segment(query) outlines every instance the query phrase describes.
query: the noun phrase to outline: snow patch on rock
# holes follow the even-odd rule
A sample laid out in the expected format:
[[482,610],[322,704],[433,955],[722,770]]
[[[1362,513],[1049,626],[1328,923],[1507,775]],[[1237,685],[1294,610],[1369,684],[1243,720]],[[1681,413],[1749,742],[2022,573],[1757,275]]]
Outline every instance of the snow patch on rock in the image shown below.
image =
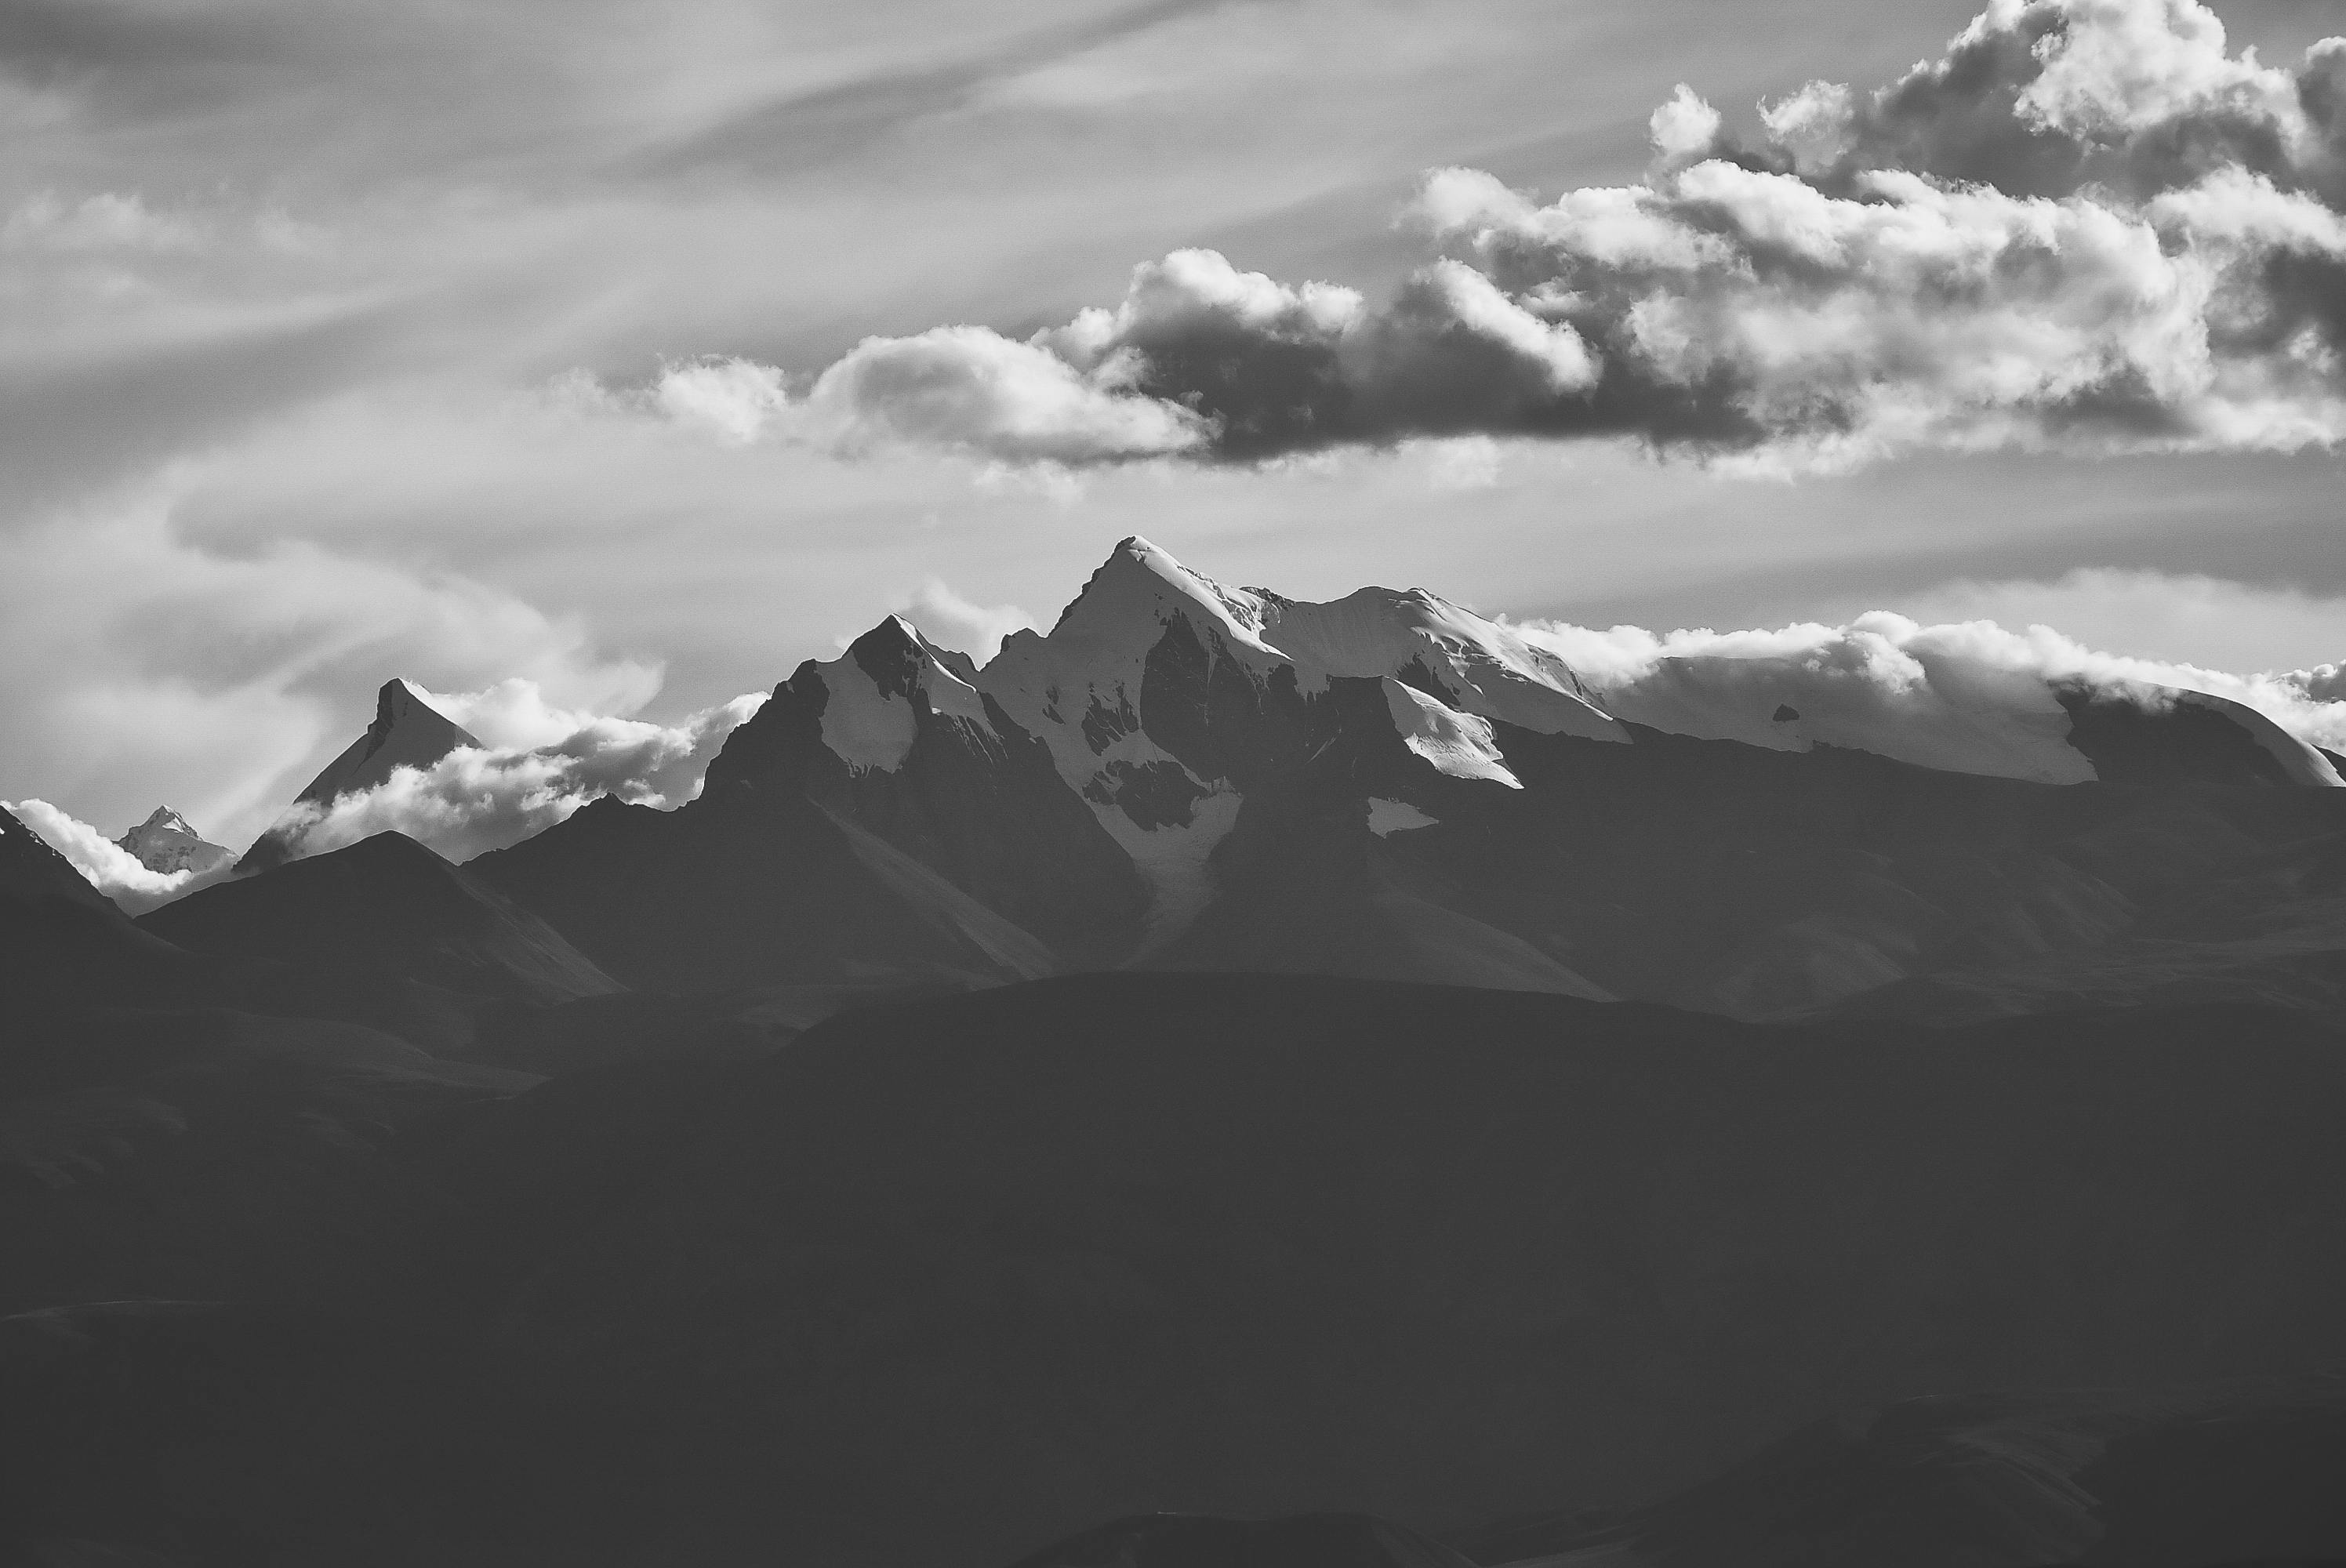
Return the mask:
[[994,699],[1016,724],[1045,739],[1064,779],[1081,793],[1105,772],[1113,750],[1096,747],[1084,724],[1096,708],[1107,715],[1138,714],[1146,661],[1177,616],[1187,619],[1209,647],[1239,659],[1260,676],[1288,661],[1260,638],[1265,596],[1228,588],[1188,569],[1163,550],[1137,536],[1121,542],[1047,634],[1015,631],[976,677],[977,689]]
[[1132,859],[1152,898],[1136,958],[1144,958],[1168,943],[1192,924],[1212,901],[1217,890],[1209,863],[1211,854],[1235,827],[1244,799],[1238,790],[1221,786],[1194,803],[1189,823],[1143,829],[1121,809],[1094,806],[1100,822]]
[[1446,775],[1465,779],[1484,779],[1519,789],[1523,783],[1505,765],[1490,723],[1478,716],[1459,713],[1429,696],[1389,677],[1382,682],[1392,721],[1405,746]]
[[1390,837],[1394,833],[1413,830],[1438,824],[1439,820],[1408,801],[1372,796],[1368,800],[1367,824],[1371,832],[1381,838]]
[[1621,726],[1593,701],[1563,657],[1431,593],[1370,587],[1322,605],[1269,598],[1262,636],[1294,662],[1300,690],[1324,691],[1329,678],[1396,677],[1416,663],[1448,691],[1456,708],[1544,734],[1564,734],[1616,742],[1629,738]]
[[828,693],[820,720],[822,743],[857,772],[874,769],[892,773],[901,767],[917,738],[917,718],[910,701],[882,690],[876,681],[851,657],[817,667]]

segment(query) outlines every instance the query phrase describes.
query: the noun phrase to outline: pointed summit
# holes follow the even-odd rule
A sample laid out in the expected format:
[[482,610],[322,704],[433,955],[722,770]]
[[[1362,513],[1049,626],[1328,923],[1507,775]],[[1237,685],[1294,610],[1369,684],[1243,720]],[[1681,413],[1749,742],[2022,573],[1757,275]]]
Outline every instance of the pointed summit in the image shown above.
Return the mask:
[[225,847],[206,841],[186,818],[169,807],[159,807],[143,822],[115,841],[149,870],[167,875],[189,870],[201,875],[233,859],[233,852]]
[[342,753],[297,796],[292,807],[239,861],[237,869],[243,875],[268,869],[290,858],[303,807],[326,808],[342,796],[366,792],[386,782],[398,768],[428,769],[454,749],[481,747],[483,742],[429,706],[404,679],[393,678],[379,688],[375,718],[363,735]]
[[365,791],[385,782],[398,767],[427,768],[458,748],[479,748],[482,742],[425,703],[404,679],[393,678],[380,687],[375,718],[363,735],[321,772],[299,795],[296,801],[324,805],[343,795]]
[[848,646],[848,656],[886,693],[905,697],[932,685],[931,666],[955,683],[966,685],[974,677],[975,667],[970,657],[933,643],[903,616],[892,614]]
[[[1253,591],[1229,587],[1188,568],[1170,554],[1137,535],[1121,540],[1063,612],[1049,636],[1054,642],[1113,640],[1140,626],[1157,627],[1167,624],[1173,613],[1181,613],[1250,645],[1257,642],[1268,596]],[[1034,633],[1018,633],[1012,640],[1034,641]]]

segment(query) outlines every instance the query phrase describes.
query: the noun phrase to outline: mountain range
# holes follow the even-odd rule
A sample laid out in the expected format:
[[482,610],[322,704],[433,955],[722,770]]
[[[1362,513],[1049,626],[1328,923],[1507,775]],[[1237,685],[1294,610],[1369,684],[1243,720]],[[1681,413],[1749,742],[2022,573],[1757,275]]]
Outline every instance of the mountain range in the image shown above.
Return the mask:
[[[477,739],[394,680],[369,728],[227,876],[133,921],[11,814],[0,825],[0,1558],[49,1564],[827,1563],[895,1568],[1984,1567],[2311,1563],[2346,1556],[2335,1477],[2346,1457],[2346,800],[2331,759],[2244,708],[2182,695],[2041,684],[1921,735],[1670,672],[1624,697],[1527,633],[1423,594],[1369,590],[1318,606],[1211,583],[1139,540],[1121,545],[1050,630],[1015,634],[982,667],[895,616],[778,686],[675,810],[600,798],[549,830],[459,865],[399,831],[304,854],[303,824]],[[162,853],[193,830],[159,812],[140,842]]]
[[[1679,701],[1666,678],[1608,703],[1549,647],[1428,594],[1368,589],[1324,605],[1219,585],[1139,539],[1121,544],[1047,633],[1016,632],[983,667],[892,616],[830,660],[806,662],[723,744],[694,800],[665,812],[606,796],[544,833],[470,861],[467,873],[547,921],[606,973],[633,988],[698,993],[770,987],[980,985],[1118,967],[1361,975],[1652,1001],[1755,1019],[1836,1011],[1945,1020],[2112,1000],[2263,998],[2333,1010],[2346,998],[2346,797],[2331,758],[2249,708],[2203,695],[2038,684],[1983,718],[1925,712],[1869,730],[1810,719],[1760,684],[1743,712]],[[372,725],[239,863],[247,871],[284,856],[319,809],[475,740],[393,680]],[[216,887],[188,899],[181,932],[240,891]]]

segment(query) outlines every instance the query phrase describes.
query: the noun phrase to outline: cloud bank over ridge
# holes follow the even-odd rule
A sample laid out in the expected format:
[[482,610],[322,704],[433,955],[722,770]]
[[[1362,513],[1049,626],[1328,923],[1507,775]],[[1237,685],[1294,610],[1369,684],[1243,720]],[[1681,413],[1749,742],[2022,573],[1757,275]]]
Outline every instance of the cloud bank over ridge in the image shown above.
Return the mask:
[[1549,201],[1465,168],[1429,175],[1411,216],[1437,252],[1380,305],[1331,282],[1285,283],[1195,249],[1137,267],[1124,300],[1020,341],[967,324],[864,341],[791,397],[780,372],[736,361],[669,367],[647,395],[672,417],[700,420],[737,441],[770,433],[849,452],[899,441],[966,450],[1008,461],[1083,463],[1169,456],[1240,461],[1430,435],[1624,436],[1662,450],[1791,468],[1839,467],[1907,450],[2280,451],[2336,443],[2346,423],[2346,38],[2323,40],[2287,68],[2229,51],[2221,22],[2196,0],[1995,0],[1933,60],[1871,94],[1821,81],[1761,107],[1760,135],[1744,141],[1688,87],[1653,114],[1654,164],[1638,184],[1572,189]]
[[426,769],[399,768],[383,784],[321,804],[298,803],[270,830],[284,837],[291,858],[328,852],[388,830],[405,833],[457,862],[530,837],[605,794],[659,809],[672,809],[697,794],[709,762],[729,733],[767,700],[764,693],[749,693],[668,725],[564,709],[548,703],[534,681],[513,678],[476,693],[422,694],[428,705],[487,742],[481,748],[459,747]]
[[2313,748],[2346,753],[2346,670],[2334,664],[2294,671],[2237,675],[2191,665],[2102,653],[2043,625],[2016,631],[1983,620],[1926,626],[1892,612],[1876,611],[1836,626],[1810,624],[1741,631],[1680,630],[1663,635],[1630,626],[1600,630],[1541,621],[1513,623],[1515,630],[1569,662],[1596,699],[1617,717],[1671,732],[1787,749],[1823,743],[1867,750],[1924,767],[2064,784],[2086,782],[2095,776],[2090,764],[2064,740],[2071,723],[2059,694],[2072,692],[2157,710],[2200,697],[2239,705]]
[[[458,862],[531,836],[607,793],[633,803],[668,809],[697,795],[708,764],[730,731],[764,704],[766,693],[749,693],[668,725],[564,708],[549,701],[536,681],[516,677],[471,694],[422,694],[430,706],[484,740],[481,748],[458,748],[426,769],[400,768],[380,786],[320,805],[296,803],[271,830],[286,835],[291,859],[327,852],[385,830],[400,831]],[[35,797],[5,805],[103,892],[136,915],[231,875],[227,866],[208,873],[156,873],[96,828]]]

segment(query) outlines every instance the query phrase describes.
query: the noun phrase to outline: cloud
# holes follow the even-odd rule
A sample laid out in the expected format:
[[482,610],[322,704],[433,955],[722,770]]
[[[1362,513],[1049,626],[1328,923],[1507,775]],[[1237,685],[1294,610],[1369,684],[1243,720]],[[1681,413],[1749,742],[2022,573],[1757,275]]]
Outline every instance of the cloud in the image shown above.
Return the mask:
[[1042,630],[1039,621],[1022,609],[1013,605],[982,606],[964,598],[938,577],[931,576],[892,606],[944,647],[970,654],[982,664],[991,659],[1006,636],[1020,629]]
[[501,669],[519,674],[558,703],[593,711],[638,711],[661,689],[659,666],[600,653],[576,619],[546,614],[514,594],[457,574],[422,569],[311,541],[268,540],[214,548],[180,525],[181,484],[169,480],[64,511],[42,523],[0,531],[0,718],[15,739],[0,763],[0,789],[64,799],[83,814],[136,821],[167,797],[235,845],[257,832],[286,796],[347,741],[349,718],[391,670],[444,684]]
[[758,439],[789,404],[782,374],[778,369],[739,358],[708,360],[665,367],[650,393],[661,412],[680,423],[704,426],[731,443],[742,444]]
[[1441,251],[1378,306],[1332,283],[1286,284],[1198,249],[1137,268],[1124,300],[1019,342],[976,326],[868,341],[819,376],[810,404],[845,445],[877,436],[974,450],[1013,461],[1103,462],[1166,454],[1252,461],[1311,449],[1445,435],[1627,436],[1662,449],[1780,469],[1847,467],[1905,450],[2280,451],[2335,444],[2346,425],[2346,39],[2317,45],[2293,73],[2229,53],[2221,24],[2196,0],[1994,0],[1939,59],[1869,96],[1821,81],[1762,109],[1760,143],[1741,146],[1688,85],[1652,116],[1656,165],[1638,185],[1575,189],[1544,203],[1474,169],[1436,170],[1412,210]]
[[2346,749],[2346,685],[2336,666],[2245,677],[2188,664],[2108,654],[2039,624],[2016,632],[1985,620],[1926,625],[1892,612],[1874,611],[1836,626],[1811,624],[1742,631],[1682,630],[1663,634],[1627,626],[1600,630],[1541,620],[1516,624],[1515,630],[1568,661],[1592,695],[1616,717],[1668,731],[1790,750],[1821,743],[1863,749],[1927,767],[2066,784],[2089,780],[2092,767],[2064,740],[2070,725],[2057,693],[2073,687],[2156,708],[2185,691],[2240,703],[2302,741],[2334,751]]
[[963,452],[1025,466],[1082,464],[1158,456],[1201,447],[1211,435],[1208,423],[1184,405],[1132,394],[1117,364],[1083,370],[1034,344],[1015,341],[984,328],[954,325],[899,338],[871,337],[824,371],[795,402],[781,369],[737,357],[668,365],[646,387],[612,389],[584,371],[569,371],[547,384],[551,401],[579,412],[644,413],[738,446],[771,440],[856,457],[883,446],[908,444]]
[[533,836],[603,795],[669,809],[698,795],[708,765],[730,732],[763,705],[767,694],[753,692],[668,725],[568,710],[548,702],[533,681],[515,678],[474,693],[423,694],[433,707],[486,740],[507,742],[454,750],[428,769],[402,768],[373,789],[291,809],[272,830],[283,833],[291,859],[328,852],[386,830],[400,831],[458,862]]
[[2225,670],[2284,670],[2346,658],[2346,597],[2317,596],[2294,587],[2249,585],[2204,575],[2086,567],[2050,580],[1958,580],[1900,598],[1899,611],[1924,624],[1988,619],[2010,626],[2049,626],[2091,647]]
[[853,451],[886,441],[903,441],[975,451],[1015,461],[1097,462],[1179,453],[1205,444],[1209,425],[1194,410],[1131,387],[1124,361],[1110,359],[1077,366],[1037,345],[1014,341],[981,327],[952,325],[902,338],[869,338],[816,378],[803,413],[808,431],[835,448]]
[[11,811],[46,843],[60,853],[97,889],[130,914],[136,916],[230,876],[227,864],[203,873],[189,870],[168,873],[156,872],[98,830],[37,797],[12,802],[0,800],[0,808]]

